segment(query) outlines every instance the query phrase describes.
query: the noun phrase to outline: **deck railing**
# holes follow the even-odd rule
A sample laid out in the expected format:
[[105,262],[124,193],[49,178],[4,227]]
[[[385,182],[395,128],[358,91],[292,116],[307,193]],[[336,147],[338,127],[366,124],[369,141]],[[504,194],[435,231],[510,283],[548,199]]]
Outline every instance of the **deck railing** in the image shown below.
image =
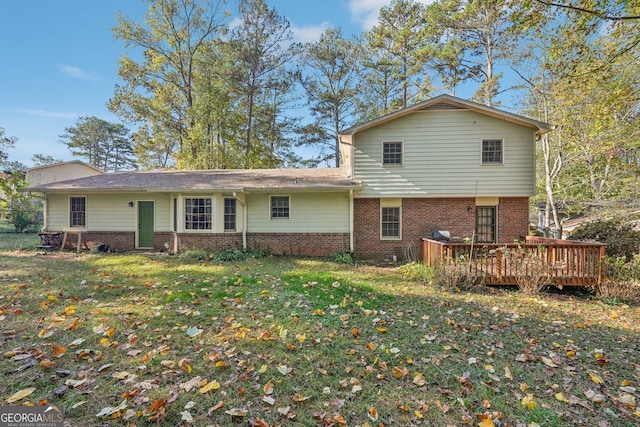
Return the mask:
[[452,243],[423,238],[420,247],[420,259],[428,265],[433,266],[439,263],[463,258],[469,265],[469,271],[471,275],[487,284],[517,284],[516,277],[523,274],[528,274],[526,262],[520,262],[525,254],[532,254],[546,266],[545,271],[547,281],[556,285],[579,286],[599,286],[601,282],[601,261],[604,254],[605,245],[600,243],[591,243],[527,236],[523,242],[510,244]]

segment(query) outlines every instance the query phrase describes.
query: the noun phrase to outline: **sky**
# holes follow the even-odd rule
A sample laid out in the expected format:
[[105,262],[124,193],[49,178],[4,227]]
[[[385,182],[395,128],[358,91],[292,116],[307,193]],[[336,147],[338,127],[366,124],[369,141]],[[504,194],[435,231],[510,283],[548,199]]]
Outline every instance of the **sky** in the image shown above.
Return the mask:
[[[43,154],[65,161],[73,158],[60,136],[81,117],[95,116],[106,121],[117,123],[122,122],[105,107],[120,80],[117,74],[119,58],[126,53],[123,43],[114,39],[112,29],[116,24],[117,12],[131,20],[142,23],[149,4],[139,0],[0,0],[0,14],[2,21],[0,28],[0,125],[5,135],[17,138],[16,146],[8,151],[10,161],[17,161],[31,167],[33,154]],[[301,42],[316,41],[327,27],[341,27],[344,34],[359,34],[375,25],[380,7],[390,4],[390,0],[264,0],[288,19],[296,39]],[[227,6],[232,15],[236,14],[235,2],[231,0]]]

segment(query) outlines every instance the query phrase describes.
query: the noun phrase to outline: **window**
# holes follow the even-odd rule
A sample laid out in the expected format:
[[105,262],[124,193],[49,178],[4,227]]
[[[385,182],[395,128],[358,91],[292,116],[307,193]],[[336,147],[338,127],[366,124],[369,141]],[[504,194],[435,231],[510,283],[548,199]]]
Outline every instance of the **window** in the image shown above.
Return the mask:
[[486,207],[477,206],[476,209],[476,240],[480,243],[496,243],[496,206]]
[[401,227],[400,216],[401,207],[381,207],[381,237],[384,239],[399,239],[401,236]]
[[289,210],[289,196],[271,196],[271,219],[288,219],[290,214]]
[[482,164],[503,164],[503,139],[482,139]]
[[212,203],[210,198],[185,198],[185,229],[190,230],[206,230],[212,228]]
[[383,145],[383,150],[382,161],[383,165],[394,165],[401,166],[403,163],[402,142],[384,142]]
[[224,231],[236,231],[236,199],[232,198],[224,198]]
[[70,227],[86,227],[86,197],[70,197]]

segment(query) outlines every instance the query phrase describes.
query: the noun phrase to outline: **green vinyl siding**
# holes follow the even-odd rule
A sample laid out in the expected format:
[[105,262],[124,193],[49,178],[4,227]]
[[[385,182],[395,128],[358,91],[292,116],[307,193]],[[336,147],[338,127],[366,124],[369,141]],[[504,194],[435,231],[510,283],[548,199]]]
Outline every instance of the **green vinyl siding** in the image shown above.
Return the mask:
[[[533,129],[504,121],[467,110],[431,110],[416,112],[361,132],[355,136],[354,165],[355,178],[363,181],[363,189],[356,197],[453,197],[498,196],[532,196],[535,190],[535,139]],[[502,164],[482,165],[482,139],[503,140]],[[382,145],[386,141],[403,141],[403,165],[390,167],[384,166]]]
[[[312,193],[289,193],[283,194],[255,193],[247,196],[247,203],[249,207],[248,218],[248,230],[254,232],[349,232],[350,212],[349,196],[347,192],[316,192]],[[270,196],[281,196],[283,195],[289,196],[289,218],[271,218]]]
[[[136,204],[137,200],[155,201],[155,231],[170,231],[170,198],[168,194],[138,193],[113,194],[109,193],[82,193],[77,196],[86,196],[86,230],[95,231],[137,231],[137,213]],[[50,230],[63,230],[69,228],[69,197],[77,194],[47,194],[47,225]],[[134,206],[129,208],[129,202],[133,202]]]

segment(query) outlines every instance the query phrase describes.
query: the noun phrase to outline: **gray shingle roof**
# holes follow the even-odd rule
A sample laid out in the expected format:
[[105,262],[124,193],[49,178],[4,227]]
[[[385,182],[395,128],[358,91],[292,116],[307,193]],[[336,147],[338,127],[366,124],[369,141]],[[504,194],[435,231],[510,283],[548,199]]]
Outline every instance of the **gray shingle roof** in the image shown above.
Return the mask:
[[319,168],[315,169],[273,169],[182,171],[163,171],[147,172],[135,171],[110,173],[40,185],[26,188],[25,191],[39,192],[102,191],[122,192],[127,191],[146,191],[165,192],[188,191],[254,191],[280,189],[295,190],[323,190],[356,189],[361,188],[361,183],[348,177],[345,168]]

